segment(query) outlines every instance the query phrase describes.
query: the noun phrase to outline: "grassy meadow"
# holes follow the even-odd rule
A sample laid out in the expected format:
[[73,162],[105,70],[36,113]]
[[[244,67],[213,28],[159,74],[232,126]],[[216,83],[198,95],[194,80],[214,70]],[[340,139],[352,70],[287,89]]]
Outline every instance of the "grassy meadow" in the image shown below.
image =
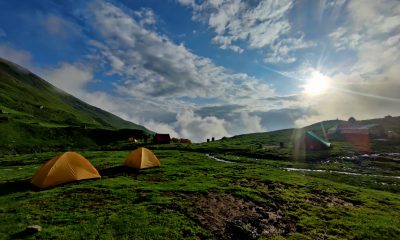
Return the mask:
[[[224,152],[215,155],[231,163],[219,162],[206,156],[204,145],[167,150],[165,146],[154,147],[154,151],[161,162],[161,167],[139,171],[124,169],[121,165],[129,151],[80,151],[100,172],[102,179],[76,182],[44,190],[33,189],[28,180],[42,164],[54,156],[56,152],[3,156],[0,160],[0,239],[208,239],[397,239],[400,235],[400,179],[392,176],[400,176],[400,169],[392,161],[365,162],[362,169],[370,169],[362,173],[387,176],[349,175],[332,172],[291,172],[283,168],[305,168],[362,172],[359,164],[350,162],[322,163],[308,163],[285,160],[268,160]],[[42,225],[43,231],[32,235],[23,233],[27,225]]]

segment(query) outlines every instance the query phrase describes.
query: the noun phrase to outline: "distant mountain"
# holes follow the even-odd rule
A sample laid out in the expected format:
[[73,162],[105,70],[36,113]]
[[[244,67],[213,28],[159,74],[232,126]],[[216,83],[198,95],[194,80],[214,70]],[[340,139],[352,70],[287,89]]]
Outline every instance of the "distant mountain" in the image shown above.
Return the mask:
[[119,136],[122,130],[124,136],[129,136],[129,132],[141,132],[144,134],[152,134],[151,131],[140,125],[125,120],[99,108],[92,106],[57,88],[26,69],[16,64],[0,58],[0,148],[26,147],[51,145],[68,143],[71,146],[78,145],[88,145],[97,143],[95,130],[101,130],[101,136],[107,136],[106,131],[113,135],[110,139],[115,139],[115,136]]

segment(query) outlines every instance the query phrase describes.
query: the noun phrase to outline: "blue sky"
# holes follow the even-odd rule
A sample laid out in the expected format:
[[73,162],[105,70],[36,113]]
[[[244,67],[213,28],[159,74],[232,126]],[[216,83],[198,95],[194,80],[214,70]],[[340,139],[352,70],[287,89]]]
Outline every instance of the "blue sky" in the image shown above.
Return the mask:
[[210,0],[206,1],[182,0],[157,1],[153,0],[119,1],[96,0],[46,1],[0,1],[0,56],[23,65],[58,87],[91,104],[100,107],[126,119],[146,126],[158,132],[168,132],[175,136],[201,141],[208,138],[302,126],[321,120],[354,116],[358,118],[381,117],[388,114],[399,115],[400,35],[400,7],[396,0],[375,1],[369,0],[323,0],[319,1],[293,0]]

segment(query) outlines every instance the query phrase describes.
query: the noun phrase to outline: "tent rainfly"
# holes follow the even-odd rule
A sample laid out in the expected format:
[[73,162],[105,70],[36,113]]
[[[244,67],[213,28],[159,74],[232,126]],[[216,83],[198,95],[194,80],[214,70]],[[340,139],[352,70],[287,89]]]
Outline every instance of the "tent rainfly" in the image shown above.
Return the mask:
[[61,184],[80,180],[97,178],[101,177],[99,173],[89,161],[81,155],[75,152],[66,152],[55,157],[44,164],[41,168],[36,171],[31,180],[32,184],[40,188],[45,188]]
[[158,167],[160,166],[160,162],[154,154],[149,149],[141,147],[131,152],[128,156],[124,163],[125,166],[137,169],[141,169],[154,167]]

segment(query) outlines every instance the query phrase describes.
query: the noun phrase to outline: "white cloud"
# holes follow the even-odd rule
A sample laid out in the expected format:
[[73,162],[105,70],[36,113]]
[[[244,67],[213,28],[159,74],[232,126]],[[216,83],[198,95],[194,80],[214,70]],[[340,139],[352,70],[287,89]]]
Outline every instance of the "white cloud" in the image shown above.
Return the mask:
[[[340,68],[336,68],[330,76],[334,84],[333,88],[324,95],[302,100],[304,105],[308,106],[313,114],[297,120],[299,126],[306,125],[320,120],[337,118],[346,119],[353,116],[359,119],[382,117],[388,114],[395,115],[400,115],[400,82],[398,78],[400,74],[400,22],[400,6],[396,0],[375,1],[371,0],[352,0],[346,6],[346,12],[342,14],[343,24],[329,34],[332,44],[337,52],[351,56],[354,60],[345,66],[337,63]],[[325,66],[326,69],[335,68],[335,66]]]
[[357,47],[362,40],[362,36],[360,34],[356,33],[348,33],[346,28],[340,26],[337,30],[329,34],[329,38],[330,37],[334,47],[335,47],[337,52],[338,51],[343,50],[347,48],[353,49]]
[[179,3],[186,6],[191,6],[195,7],[196,5],[195,0],[178,0]]
[[[188,138],[195,142],[201,142],[208,138],[214,137],[219,138],[232,135],[253,132],[266,131],[261,125],[261,118],[257,116],[252,116],[244,111],[239,112],[231,116],[224,116],[224,118],[219,118],[215,116],[207,116],[203,117],[194,113],[194,111],[187,108],[188,104],[173,99],[167,100],[162,104],[159,102],[150,101],[145,98],[139,98],[133,97],[127,98],[114,96],[104,92],[90,92],[86,90],[87,84],[94,81],[92,70],[78,63],[73,64],[67,63],[63,63],[54,68],[40,69],[40,75],[59,88],[90,104],[110,112],[125,119],[142,125],[156,132],[163,133],[169,133],[172,137]],[[178,112],[173,120],[169,123],[165,122],[164,115],[170,111]],[[159,115],[156,121],[154,112],[158,112]],[[151,115],[146,114],[147,111],[152,111]],[[183,107],[179,110],[179,106]]]
[[7,35],[5,31],[4,30],[0,28],[0,38],[6,37]]
[[227,128],[231,135],[235,135],[247,133],[262,132],[268,131],[267,130],[267,129],[261,125],[261,117],[257,116],[258,115],[251,116],[249,113],[245,112],[241,112],[238,114],[239,115],[229,119],[229,123]]
[[180,130],[180,134],[183,138],[187,138],[192,140],[196,142],[205,141],[206,138],[212,138],[210,137],[220,138],[224,136],[228,136],[230,135],[226,129],[225,125],[227,124],[224,119],[219,119],[213,116],[205,117],[203,118],[197,115],[195,115],[193,111],[189,110],[185,110],[177,114],[177,121],[176,125]]
[[152,120],[150,120],[143,124],[146,128],[150,129],[155,132],[158,133],[169,133],[171,137],[179,138],[180,135],[175,131],[174,127],[166,123],[160,122],[156,122]]
[[31,68],[32,66],[31,62],[32,56],[29,52],[22,50],[15,49],[15,48],[9,45],[5,44],[0,44],[0,57],[18,64],[22,66],[27,68]]
[[245,112],[236,113],[234,112],[221,118],[214,116],[208,116],[202,117],[196,114],[191,110],[185,110],[177,114],[176,128],[180,130],[180,134],[182,137],[191,139],[196,142],[204,141],[208,138],[214,137],[217,139],[221,138],[225,136],[227,137],[239,134],[267,131],[261,124],[261,118],[257,115],[252,116]]
[[359,1],[355,0],[350,2],[347,7],[348,18],[345,26],[339,28],[330,35],[335,45],[340,50],[350,50],[354,51],[357,57],[357,61],[350,69],[351,74],[361,76],[358,80],[367,82],[382,81],[396,76],[389,74],[392,68],[400,68],[400,35],[400,6],[397,1],[393,0],[377,1]]
[[150,9],[144,8],[138,11],[135,11],[134,13],[140,20],[139,22],[141,26],[148,25],[152,25],[156,23],[156,16],[152,10]]
[[80,64],[63,63],[58,66],[53,68],[49,68],[40,70],[39,74],[45,79],[59,88],[64,90],[74,95],[79,97],[83,95],[82,92],[84,93],[84,87],[91,81],[93,81],[93,74],[92,70]]
[[400,28],[400,6],[396,0],[375,1],[371,0],[355,0],[349,2],[346,10],[348,15],[346,24],[330,34],[333,43],[338,49],[351,48],[356,48],[361,49],[359,44],[377,40],[385,39],[394,34],[399,34]]
[[[289,11],[293,8],[294,4],[292,0],[263,0],[256,2],[237,0],[203,1],[197,4],[195,1],[177,0],[183,5],[193,8],[193,19],[207,24],[217,35],[211,40],[223,49],[229,49],[240,53],[244,51],[239,45],[241,43],[252,49],[264,49],[267,53],[266,62],[273,62],[288,63],[293,62],[297,59],[289,53],[302,48],[308,48],[314,45],[309,43],[303,42],[303,36],[295,38],[292,33],[292,28],[288,17]],[[284,47],[284,52],[277,50]],[[290,40],[281,40],[285,38]]]
[[330,7],[335,7],[340,6],[346,3],[347,0],[329,0],[327,4],[329,8]]
[[48,31],[53,34],[58,34],[62,32],[63,30],[63,26],[61,18],[57,17],[53,15],[49,15],[45,21],[44,20],[43,24]]
[[64,38],[70,38],[80,36],[82,35],[80,26],[77,25],[59,16],[53,14],[45,15],[38,14],[37,18],[41,19],[41,24],[51,35],[55,35]]
[[291,63],[296,61],[295,55],[291,54],[293,51],[314,46],[315,46],[315,43],[311,42],[304,41],[303,39],[303,35],[302,35],[298,38],[288,38],[277,41],[273,44],[271,48],[272,52],[267,54],[268,55],[264,58],[264,62],[269,63]]
[[310,114],[296,120],[296,124],[301,127],[307,125],[323,120],[340,118],[345,120],[352,116],[353,116],[357,119],[368,119],[386,116],[387,114],[396,115],[400,115],[400,111],[399,107],[400,101],[400,84],[397,82],[390,81],[392,82],[387,82],[372,84],[357,84],[347,85],[344,89],[346,90],[333,90],[321,96],[303,100],[311,110]]
[[166,98],[179,97],[187,97],[191,98],[202,97],[211,97],[220,99],[241,98],[254,95],[253,89],[261,88],[265,90],[264,95],[274,93],[269,85],[243,73],[233,73],[227,69],[216,65],[209,59],[195,54],[181,44],[176,44],[167,37],[143,26],[126,12],[110,3],[98,2],[90,6],[88,20],[103,37],[104,42],[92,41],[91,44],[97,49],[95,55],[109,63],[111,67],[109,74],[118,74],[126,80],[122,83],[115,84],[120,93],[136,97],[156,97],[162,101]]

